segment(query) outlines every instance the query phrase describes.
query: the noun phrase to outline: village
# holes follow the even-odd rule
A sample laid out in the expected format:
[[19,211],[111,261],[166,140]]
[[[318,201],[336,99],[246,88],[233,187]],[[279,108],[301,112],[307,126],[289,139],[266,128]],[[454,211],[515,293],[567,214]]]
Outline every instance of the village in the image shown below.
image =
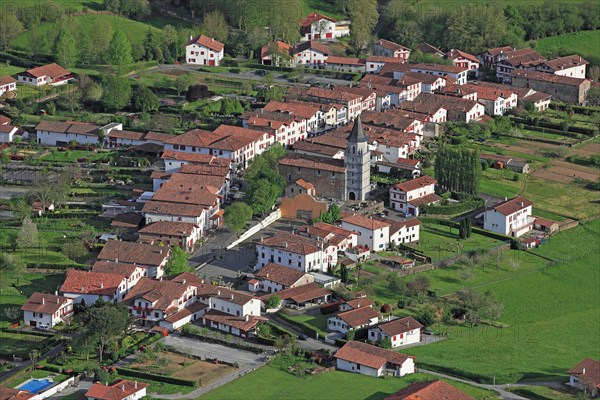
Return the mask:
[[[100,78],[54,60],[24,69],[6,62],[8,74],[0,76],[0,275],[0,399],[152,399],[241,398],[249,386],[278,381],[256,398],[339,398],[322,393],[343,386],[338,397],[380,399],[568,399],[597,397],[600,389],[598,326],[598,163],[600,118],[597,67],[576,52],[548,57],[530,47],[495,46],[475,54],[422,42],[411,46],[376,37],[355,57],[340,53],[340,46],[353,38],[356,21],[312,11],[294,28],[297,42],[274,36],[262,43],[254,58],[230,57],[230,45],[204,33],[178,38],[179,61],[123,72],[126,64],[114,65],[115,76]],[[579,350],[557,349],[544,328],[561,324],[562,313],[568,314]],[[553,307],[558,315],[537,321],[520,317],[523,307],[545,316]],[[110,44],[130,53],[116,30]],[[537,355],[554,351],[561,364]],[[576,325],[587,318],[591,321],[584,329]],[[592,306],[580,307],[582,297]]]

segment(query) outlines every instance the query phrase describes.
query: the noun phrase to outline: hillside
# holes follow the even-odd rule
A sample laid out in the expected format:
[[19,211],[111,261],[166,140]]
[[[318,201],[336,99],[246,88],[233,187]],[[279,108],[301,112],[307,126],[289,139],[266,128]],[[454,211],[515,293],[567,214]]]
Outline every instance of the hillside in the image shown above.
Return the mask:
[[560,55],[568,55],[576,53],[588,60],[591,64],[600,66],[600,30],[584,31],[542,38],[538,40],[536,46],[536,50],[548,57]]

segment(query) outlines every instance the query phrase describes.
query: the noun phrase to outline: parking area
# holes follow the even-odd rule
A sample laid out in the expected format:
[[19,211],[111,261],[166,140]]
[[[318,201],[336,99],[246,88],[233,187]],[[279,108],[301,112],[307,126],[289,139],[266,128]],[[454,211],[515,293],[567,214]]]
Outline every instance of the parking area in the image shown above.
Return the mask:
[[265,354],[256,354],[252,352],[242,350],[221,345],[204,342],[174,334],[163,339],[164,344],[175,347],[179,350],[192,355],[205,358],[217,358],[218,360],[235,363],[236,362],[242,367],[259,367],[265,364]]

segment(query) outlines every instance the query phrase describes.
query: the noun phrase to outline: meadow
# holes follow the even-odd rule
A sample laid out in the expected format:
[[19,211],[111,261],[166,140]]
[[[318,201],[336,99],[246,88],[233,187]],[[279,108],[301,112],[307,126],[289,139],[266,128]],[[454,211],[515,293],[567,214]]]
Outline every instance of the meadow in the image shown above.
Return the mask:
[[[232,399],[286,399],[290,400],[301,399],[362,399],[377,400],[382,399],[412,383],[428,380],[434,380],[438,378],[426,374],[418,373],[399,378],[390,378],[384,379],[346,372],[336,371],[327,372],[305,378],[299,378],[270,366],[265,366],[201,397],[202,400]],[[452,385],[478,399],[489,398],[495,396],[493,392],[457,382],[447,381]]]
[[[510,326],[505,328],[452,326],[443,326],[438,329],[448,334],[448,340],[430,345],[403,350],[408,354],[416,356],[417,365],[441,369],[454,374],[473,377],[489,382],[515,382],[524,377],[564,377],[568,369],[585,357],[600,358],[600,337],[596,334],[600,329],[598,317],[600,299],[597,249],[600,245],[600,219],[588,224],[555,235],[550,242],[537,251],[552,255],[568,252],[575,256],[570,261],[543,268],[534,273],[519,274],[482,285],[478,290],[492,290],[505,307],[499,321]],[[428,277],[438,271],[421,274]],[[545,262],[541,259],[539,265],[543,266]]]
[[594,30],[592,31],[583,31],[548,37],[537,40],[535,49],[543,55],[548,56],[579,54],[594,65],[600,65],[599,45],[600,41],[600,30]]

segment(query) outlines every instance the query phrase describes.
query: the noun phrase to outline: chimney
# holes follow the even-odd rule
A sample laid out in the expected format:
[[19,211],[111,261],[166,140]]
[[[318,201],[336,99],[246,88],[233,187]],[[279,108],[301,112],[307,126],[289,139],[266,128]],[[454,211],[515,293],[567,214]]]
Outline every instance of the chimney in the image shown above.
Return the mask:
[[217,296],[220,296],[221,293],[220,290],[217,290]]
[[286,242],[282,243],[284,244],[284,248],[286,248],[287,250],[288,246],[288,243]]
[[249,321],[249,317],[246,313],[245,317],[245,321],[248,322]]
[[121,389],[124,393],[125,391],[125,385],[123,384],[121,384]]
[[115,263],[118,263],[119,260],[117,259],[119,258],[115,258]]
[[134,388],[137,389],[137,381],[138,380],[134,381]]
[[586,370],[587,369],[583,368],[582,373],[583,374],[585,375]]
[[45,297],[42,297],[42,305],[46,304],[45,303]]
[[60,300],[57,296],[56,301],[57,302],[55,303],[60,304]]
[[190,41],[194,38],[193,37],[191,34],[189,39]]
[[230,299],[233,300],[234,299],[234,295],[232,292],[230,295]]
[[103,282],[100,283],[100,288],[103,289],[104,287]]
[[186,279],[183,279],[182,281],[182,285],[185,285],[186,283]]
[[266,278],[269,278],[269,273],[266,273]]

